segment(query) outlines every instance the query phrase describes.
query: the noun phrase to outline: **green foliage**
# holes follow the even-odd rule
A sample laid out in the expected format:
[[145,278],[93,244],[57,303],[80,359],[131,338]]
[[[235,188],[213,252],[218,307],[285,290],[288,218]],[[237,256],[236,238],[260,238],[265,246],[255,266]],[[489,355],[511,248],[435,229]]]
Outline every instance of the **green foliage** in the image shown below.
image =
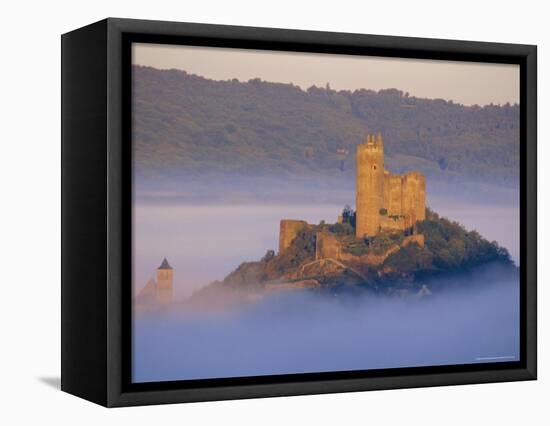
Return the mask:
[[366,254],[370,251],[369,250],[368,246],[364,244],[357,244],[359,245],[354,245],[348,246],[344,248],[345,252],[349,253],[355,256],[361,256]]
[[339,236],[354,236],[355,234],[355,229],[352,227],[350,223],[335,223],[337,224],[330,225],[328,226],[328,230],[332,233]]
[[381,255],[385,253],[393,246],[398,246],[402,244],[403,238],[403,234],[401,233],[380,232],[376,237],[369,238],[369,245],[372,252],[377,255]]
[[425,247],[422,248],[416,244],[412,244],[391,255],[385,260],[384,265],[403,273],[445,271],[462,271],[479,265],[496,261],[511,264],[510,256],[506,249],[501,247],[495,242],[490,242],[482,237],[477,231],[468,231],[458,223],[441,217],[427,208],[426,220],[417,223],[417,232],[423,234],[425,239]]
[[381,255],[387,252],[387,250],[394,246],[399,246],[403,243],[404,235],[401,233],[391,232],[381,232],[375,237],[370,237],[362,239],[356,239],[353,233],[347,234],[352,238],[344,238],[342,241],[344,251],[355,256],[361,256],[369,253],[377,255]]
[[396,273],[399,274],[415,274],[421,272],[430,272],[434,271],[433,262],[433,255],[428,249],[420,247],[418,244],[410,244],[405,247],[403,247],[397,252],[390,255],[384,262],[384,267],[388,267]]
[[342,222],[345,224],[350,224],[353,229],[355,229],[356,225],[356,212],[348,205],[346,205],[343,210],[342,213]]
[[[164,70],[135,66],[133,70],[133,121],[137,172],[143,174],[176,172],[191,175],[219,174],[266,175],[354,176],[355,147],[367,132],[381,131],[384,136],[388,163],[392,171],[397,173],[414,168],[429,176],[452,178],[457,175],[487,179],[497,182],[517,182],[519,170],[519,105],[469,107],[438,99],[431,100],[413,97],[395,89],[376,91],[369,90],[343,91],[313,87],[305,91],[291,84],[269,83],[256,78],[247,82],[210,80],[175,70]],[[339,149],[349,150],[349,155],[344,161],[336,154]],[[351,166],[342,168],[342,161]]]
[[389,213],[388,212],[387,209],[383,208],[382,207],[379,211],[380,215],[385,216]]
[[316,248],[316,234],[319,227],[314,227],[310,228],[306,228],[300,231],[287,249],[281,254],[272,259],[267,265],[270,275],[277,276],[308,261],[314,260]]

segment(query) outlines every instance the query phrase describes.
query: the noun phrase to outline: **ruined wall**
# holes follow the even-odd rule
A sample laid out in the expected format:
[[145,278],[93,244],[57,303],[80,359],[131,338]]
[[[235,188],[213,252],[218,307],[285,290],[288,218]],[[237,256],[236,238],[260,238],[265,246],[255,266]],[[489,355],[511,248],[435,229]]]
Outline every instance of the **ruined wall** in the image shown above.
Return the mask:
[[415,182],[408,174],[403,177],[403,214],[408,216],[409,220],[406,226],[411,226],[413,222],[414,218],[413,218],[415,210],[414,208],[415,202],[414,191],[415,193]]
[[387,249],[383,254],[377,255],[373,253],[369,253],[365,255],[361,256],[361,261],[366,263],[368,265],[375,266],[379,265],[383,263],[387,257],[396,252],[401,248],[398,245],[394,245]]
[[316,260],[328,258],[339,260],[341,259],[341,244],[335,235],[326,232],[320,231],[316,235]]
[[385,169],[384,172],[383,194],[382,203],[382,208],[386,208],[389,204],[389,199],[390,195],[389,192],[390,184],[389,186],[390,177],[392,176],[390,172],[389,171]]
[[409,221],[408,226],[413,226],[417,221],[425,220],[425,203],[426,191],[425,187],[426,183],[423,175],[417,172],[412,172],[403,176],[403,214],[409,217]]
[[384,153],[382,139],[380,135],[375,139],[373,135],[368,135],[367,142],[357,146],[356,197],[356,237],[361,238],[365,236],[374,236],[379,233],[380,223],[380,210],[383,206],[384,198]]
[[415,206],[416,214],[416,221],[420,221],[425,220],[426,216],[426,179],[424,175],[418,173],[418,183],[416,197],[415,196],[416,202]]
[[386,180],[385,191],[388,195],[387,196],[387,203],[385,206],[388,216],[399,216],[403,214],[402,202],[403,200],[403,180],[401,175],[392,175],[390,174]]
[[382,216],[381,221],[381,229],[387,231],[400,231],[404,230],[407,226],[407,222],[408,222],[404,216],[395,217]]
[[280,221],[279,244],[279,254],[281,254],[290,246],[292,242],[296,237],[299,231],[308,226],[307,222],[300,220],[292,220],[284,219]]

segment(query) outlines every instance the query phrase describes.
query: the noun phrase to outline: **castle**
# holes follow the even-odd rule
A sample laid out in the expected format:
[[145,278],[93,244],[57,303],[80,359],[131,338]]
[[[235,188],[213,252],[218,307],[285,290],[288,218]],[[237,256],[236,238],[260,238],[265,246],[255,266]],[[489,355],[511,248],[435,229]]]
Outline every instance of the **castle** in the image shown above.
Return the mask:
[[381,230],[394,231],[403,231],[413,227],[416,222],[425,219],[426,180],[420,172],[412,172],[402,175],[392,174],[384,168],[384,149],[382,136],[378,132],[378,136],[368,134],[365,142],[357,146],[356,165],[356,238],[376,236]]
[[[349,239],[344,242],[342,237],[331,232],[325,227],[308,224],[305,220],[280,220],[279,247],[279,255],[284,254],[303,229],[315,232],[315,259],[301,266],[292,278],[296,279],[309,274],[319,273],[320,267],[324,271],[343,268],[364,279],[361,271],[352,266],[358,262],[369,266],[382,264],[387,257],[401,248],[413,243],[424,247],[424,235],[417,233],[415,227],[416,223],[425,219],[426,183],[425,177],[421,173],[413,171],[402,175],[389,173],[384,166],[384,148],[382,136],[379,132],[377,136],[368,134],[363,143],[358,144],[356,150],[356,210],[354,214],[355,226],[355,238],[352,231],[347,235],[353,243],[369,245],[374,237],[383,232],[396,233],[400,232],[404,234],[399,243],[394,244],[381,253],[368,252],[357,255],[349,252]],[[156,272],[156,280],[151,279],[135,298],[135,308],[139,311],[150,311],[165,308],[173,302],[173,270],[165,257]],[[269,289],[293,288],[306,288],[320,286],[315,279],[269,284]],[[340,215],[338,222],[342,223],[344,218]]]
[[148,310],[166,306],[172,302],[173,296],[173,277],[174,271],[168,262],[165,257],[156,271],[156,282],[154,279],[150,279],[143,289],[140,291],[135,299],[135,305],[138,310]]
[[[407,235],[404,245],[413,242],[424,245],[423,235],[414,234],[414,224],[425,219],[426,180],[422,174],[414,171],[403,175],[392,174],[384,168],[384,149],[382,136],[379,132],[377,136],[368,134],[365,141],[357,146],[356,155],[356,194],[355,235],[358,240],[365,238],[374,237],[383,231],[390,232],[403,232]],[[316,259],[327,258],[342,259],[341,245],[336,237],[328,233],[318,232],[316,239]],[[279,254],[283,253],[291,244],[301,230],[313,226],[302,220],[289,220],[285,219],[280,221],[279,246]],[[339,216],[339,222],[343,219]]]

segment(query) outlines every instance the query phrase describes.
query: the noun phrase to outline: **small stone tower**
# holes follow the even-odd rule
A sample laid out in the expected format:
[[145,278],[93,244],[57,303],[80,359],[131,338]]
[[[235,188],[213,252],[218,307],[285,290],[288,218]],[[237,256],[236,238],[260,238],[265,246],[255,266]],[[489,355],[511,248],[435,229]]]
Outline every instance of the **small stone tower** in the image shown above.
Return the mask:
[[157,302],[164,305],[168,304],[172,302],[173,292],[173,268],[169,264],[166,258],[164,258],[161,264],[157,269],[157,293],[156,291],[157,298]]
[[377,235],[380,229],[380,211],[383,207],[384,195],[384,151],[381,133],[376,136],[368,134],[365,142],[357,146],[356,183],[356,238],[362,238],[365,236],[373,236]]

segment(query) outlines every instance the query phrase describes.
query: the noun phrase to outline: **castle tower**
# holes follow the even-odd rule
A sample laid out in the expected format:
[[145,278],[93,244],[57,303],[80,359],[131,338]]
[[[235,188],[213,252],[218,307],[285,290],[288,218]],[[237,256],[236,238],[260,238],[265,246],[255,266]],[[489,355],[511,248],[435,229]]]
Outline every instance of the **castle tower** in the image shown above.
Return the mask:
[[279,254],[281,254],[291,245],[293,241],[297,236],[300,231],[307,227],[307,222],[300,220],[294,220],[284,219],[280,221],[279,244]]
[[407,226],[413,226],[417,221],[421,221],[425,219],[426,180],[424,176],[418,172],[411,172],[403,176],[403,214],[407,215],[409,219]]
[[356,238],[362,238],[365,236],[374,236],[378,234],[381,222],[380,215],[380,211],[383,207],[384,195],[384,153],[382,136],[379,132],[375,139],[375,135],[368,135],[365,142],[357,146],[356,183]]
[[173,290],[173,269],[168,263],[166,258],[164,258],[161,265],[157,269],[157,302],[164,305],[168,304],[172,302]]

